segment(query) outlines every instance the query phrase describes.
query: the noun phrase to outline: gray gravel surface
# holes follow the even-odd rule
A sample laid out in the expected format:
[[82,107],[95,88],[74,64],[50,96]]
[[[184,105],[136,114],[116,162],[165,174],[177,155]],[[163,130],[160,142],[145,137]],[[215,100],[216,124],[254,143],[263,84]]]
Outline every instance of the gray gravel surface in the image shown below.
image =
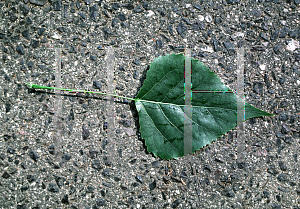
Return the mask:
[[[270,0],[246,1],[234,0],[212,1],[143,1],[119,2],[89,0],[73,1],[47,0],[0,1],[0,118],[1,122],[0,155],[0,208],[93,208],[294,208],[300,208],[299,137],[300,80],[299,76],[300,0]],[[107,46],[113,46],[115,55],[115,87],[117,95],[134,98],[141,87],[150,63],[158,56],[182,52],[184,47],[192,48],[192,57],[203,62],[219,76],[224,83],[233,89],[236,82],[236,51],[231,48],[245,46],[245,100],[257,108],[277,115],[272,117],[260,117],[245,121],[245,147],[247,155],[243,161],[236,159],[236,130],[231,131],[210,145],[186,157],[169,160],[162,160],[147,152],[144,142],[140,137],[137,111],[129,100],[115,99],[115,135],[117,158],[113,163],[105,158],[107,106],[106,96],[64,93],[62,97],[62,116],[60,132],[63,145],[63,154],[57,163],[54,159],[55,149],[53,143],[55,94],[50,90],[31,91],[22,82],[30,82],[41,85],[55,86],[55,47],[61,47],[61,85],[66,88],[99,90],[104,93],[107,89],[106,50]]]

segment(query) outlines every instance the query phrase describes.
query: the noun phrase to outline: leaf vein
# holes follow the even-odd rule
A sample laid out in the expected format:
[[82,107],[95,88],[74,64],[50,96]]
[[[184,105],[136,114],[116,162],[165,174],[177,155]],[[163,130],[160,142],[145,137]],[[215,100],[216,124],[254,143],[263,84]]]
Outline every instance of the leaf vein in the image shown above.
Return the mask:
[[[188,117],[187,118],[193,122],[191,123],[195,122],[193,123],[197,125],[201,128],[202,127],[209,132],[209,131],[205,126],[201,126],[197,123]],[[183,113],[185,112],[181,109],[181,110]],[[202,132],[206,135],[204,136],[208,136],[204,133],[206,132]]]
[[[181,80],[169,91],[161,102],[163,102],[163,101],[174,88],[178,86],[178,84],[182,82],[182,80]],[[176,100],[177,100],[177,99],[176,98]]]
[[149,92],[151,92],[154,87],[160,83],[161,83],[162,80],[167,76],[168,76],[168,74],[177,69],[173,69],[175,70],[172,70],[158,81],[147,93],[140,98],[141,99],[146,96]]
[[[147,111],[142,102],[141,103],[142,105],[145,110],[146,113],[151,120],[154,126],[166,140],[179,152],[181,151],[173,145],[161,132],[156,126],[149,114],[148,115]],[[159,150],[158,148],[157,150]],[[157,146],[156,147],[157,149]]]
[[224,131],[225,131],[226,134],[226,131],[217,123],[213,114],[207,109],[206,109],[210,114],[213,118],[216,124]]
[[165,114],[163,110],[160,105],[158,105],[166,119],[168,120],[170,124],[176,128],[177,130],[183,134],[185,134],[177,128],[168,118]]

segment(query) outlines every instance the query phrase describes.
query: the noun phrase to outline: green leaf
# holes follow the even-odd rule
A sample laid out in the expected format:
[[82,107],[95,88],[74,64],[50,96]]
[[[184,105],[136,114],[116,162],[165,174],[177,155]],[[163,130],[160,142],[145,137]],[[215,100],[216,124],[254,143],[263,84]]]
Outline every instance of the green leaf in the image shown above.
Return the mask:
[[[151,64],[143,85],[135,99],[135,103],[139,118],[141,136],[145,141],[148,151],[163,159],[168,159],[177,158],[184,155],[184,109],[185,105],[184,94],[184,64],[185,57],[182,53],[178,54],[173,54],[156,58]],[[200,92],[192,94],[192,153],[204,147],[234,128],[237,124],[237,99],[243,101],[233,93],[214,93]],[[196,90],[219,91],[226,91],[230,89],[222,83],[220,79],[202,63],[197,60],[191,59],[192,73],[192,91]],[[245,102],[245,120],[255,117],[274,115],[260,110]]]

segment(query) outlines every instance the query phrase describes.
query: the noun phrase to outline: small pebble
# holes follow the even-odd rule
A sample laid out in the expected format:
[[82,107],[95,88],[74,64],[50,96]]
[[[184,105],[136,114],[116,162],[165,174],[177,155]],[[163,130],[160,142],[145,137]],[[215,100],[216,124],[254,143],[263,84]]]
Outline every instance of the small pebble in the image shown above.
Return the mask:
[[212,20],[212,17],[209,15],[205,17],[205,19],[209,24]]
[[101,89],[102,85],[99,81],[93,81],[93,87],[97,89]]

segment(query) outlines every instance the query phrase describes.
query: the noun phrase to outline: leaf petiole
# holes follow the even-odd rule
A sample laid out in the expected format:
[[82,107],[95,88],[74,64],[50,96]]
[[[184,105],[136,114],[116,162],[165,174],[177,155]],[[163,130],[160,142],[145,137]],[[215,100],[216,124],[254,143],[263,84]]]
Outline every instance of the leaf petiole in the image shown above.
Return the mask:
[[127,99],[137,101],[137,99],[130,98],[121,96],[115,95],[104,93],[99,92],[95,91],[79,90],[71,89],[67,89],[52,87],[43,86],[34,84],[24,83],[25,84],[31,88],[34,89],[44,89],[59,90],[63,91],[78,92],[90,93],[106,95],[111,96]]

